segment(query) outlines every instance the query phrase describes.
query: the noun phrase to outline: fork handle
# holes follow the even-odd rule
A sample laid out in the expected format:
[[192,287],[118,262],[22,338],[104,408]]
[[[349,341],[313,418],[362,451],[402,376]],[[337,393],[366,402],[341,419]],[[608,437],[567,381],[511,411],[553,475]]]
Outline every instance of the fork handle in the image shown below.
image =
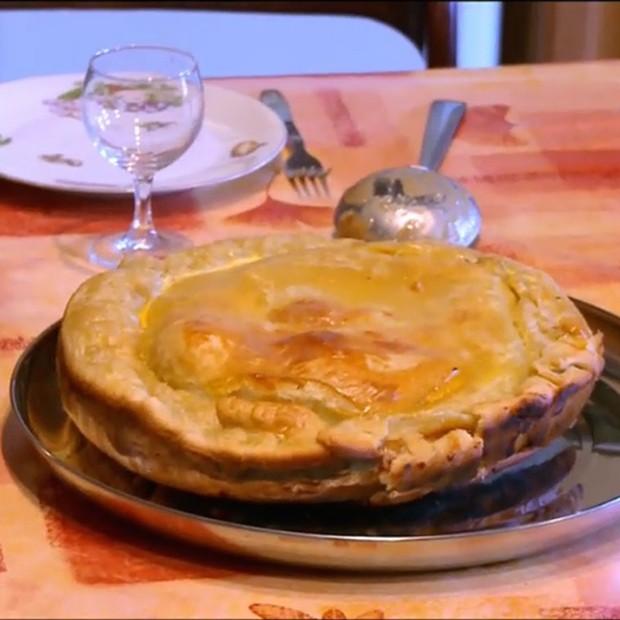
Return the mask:
[[260,94],[260,101],[266,105],[277,114],[280,119],[284,122],[288,135],[289,143],[297,145],[303,145],[303,140],[299,131],[294,123],[289,104],[281,92],[275,89],[265,89]]

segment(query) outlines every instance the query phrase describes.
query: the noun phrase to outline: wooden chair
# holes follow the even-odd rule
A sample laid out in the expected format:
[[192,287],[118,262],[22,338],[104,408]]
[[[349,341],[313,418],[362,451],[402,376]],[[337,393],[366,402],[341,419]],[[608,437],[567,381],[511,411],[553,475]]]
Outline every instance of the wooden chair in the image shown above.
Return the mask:
[[[241,2],[206,2],[154,2],[148,3],[164,8],[201,8],[211,10],[231,11],[266,12],[341,15],[356,15],[371,18],[389,25],[402,33],[420,49],[426,51],[428,67],[450,67],[456,65],[456,2],[406,2],[375,1],[371,2],[307,2],[303,1]],[[131,4],[126,2],[97,2],[98,5],[117,6]],[[84,2],[74,2],[69,4],[84,6]]]
[[[255,24],[294,23],[299,37],[295,39],[286,28],[280,29],[281,39],[287,39],[286,53],[309,55],[308,46],[317,57],[309,65],[335,67],[331,72],[339,72],[339,63],[347,73],[345,57],[354,58],[356,51],[327,38],[321,39],[323,16],[332,16],[331,24],[344,24],[353,28],[338,31],[347,33],[348,43],[355,42],[358,53],[366,54],[363,62],[369,63],[367,71],[422,69],[426,67],[454,66],[456,53],[456,2],[232,2],[153,1],[149,2],[47,1],[0,2],[0,79],[11,79],[22,75],[6,75],[13,66],[21,63],[24,74],[76,71],[75,62],[102,46],[158,40],[181,47],[183,27],[175,31],[167,26],[166,11],[174,12],[178,24],[184,24],[191,44],[205,51],[206,67],[216,59],[220,50],[231,49],[220,30],[210,30],[209,24],[225,22],[232,26],[242,24],[243,29],[231,31],[249,33],[252,47],[248,44],[245,48],[264,53],[263,67],[286,66],[282,53],[283,43],[273,29],[268,29],[275,45],[262,46],[260,37],[248,23]],[[115,18],[109,37],[103,36],[105,27],[90,19],[91,10],[112,11]],[[234,69],[243,71],[246,64],[251,65],[252,55],[247,53],[242,41]],[[137,27],[136,10],[147,10],[147,23]],[[113,31],[117,28],[126,39],[135,33],[137,41],[118,40]],[[382,55],[391,59],[385,70],[374,60]],[[195,14],[211,12],[208,21],[194,19]],[[221,42],[221,47],[208,46],[210,36]],[[8,21],[2,22],[3,10],[17,10],[16,14],[4,13]],[[126,10],[133,12],[121,20],[116,16]],[[273,61],[270,65],[267,51],[273,47]],[[227,55],[223,50],[219,65]],[[246,62],[238,60],[245,54]]]

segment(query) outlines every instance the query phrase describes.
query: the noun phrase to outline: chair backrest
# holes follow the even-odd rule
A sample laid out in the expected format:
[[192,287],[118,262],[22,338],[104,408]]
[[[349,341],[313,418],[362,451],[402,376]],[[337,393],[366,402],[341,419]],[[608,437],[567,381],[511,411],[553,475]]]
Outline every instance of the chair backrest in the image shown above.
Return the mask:
[[[130,43],[159,43],[188,49],[196,54],[205,76],[328,73],[417,70],[430,66],[453,66],[456,47],[452,3],[440,2],[185,2],[70,2],[58,1],[4,2],[0,4],[0,81],[34,74],[82,71],[87,58],[99,48]],[[424,49],[429,62],[422,57]]]
[[[448,67],[456,65],[456,36],[457,2],[425,1],[400,1],[344,2],[332,1],[328,2],[288,1],[254,2],[235,2],[231,1],[219,2],[164,2],[148,3],[162,7],[177,7],[181,6],[226,11],[250,11],[337,15],[354,15],[367,17],[386,24],[399,31],[412,41],[421,50],[425,49],[428,67]],[[129,4],[120,2],[97,3],[99,4],[114,5]]]

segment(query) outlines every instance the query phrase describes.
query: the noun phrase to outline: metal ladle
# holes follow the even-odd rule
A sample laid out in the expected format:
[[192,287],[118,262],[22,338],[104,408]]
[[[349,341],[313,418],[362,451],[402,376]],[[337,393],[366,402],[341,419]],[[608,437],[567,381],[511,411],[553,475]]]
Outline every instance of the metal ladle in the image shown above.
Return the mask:
[[458,101],[436,100],[431,105],[425,131],[418,165],[383,170],[370,174],[345,191],[338,204],[334,214],[335,236],[356,238],[369,241],[382,240],[417,240],[429,238],[464,246],[472,246],[480,235],[481,217],[479,208],[471,194],[454,180],[437,172],[448,150],[455,132],[464,116],[466,104]]

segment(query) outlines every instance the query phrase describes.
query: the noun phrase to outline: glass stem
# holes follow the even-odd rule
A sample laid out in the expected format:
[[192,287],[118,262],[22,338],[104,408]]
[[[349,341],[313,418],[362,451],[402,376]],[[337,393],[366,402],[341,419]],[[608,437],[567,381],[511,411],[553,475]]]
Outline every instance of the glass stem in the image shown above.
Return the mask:
[[152,214],[151,199],[153,179],[152,175],[148,176],[142,176],[134,178],[134,211],[129,234],[133,241],[145,241],[156,233],[153,222]]

